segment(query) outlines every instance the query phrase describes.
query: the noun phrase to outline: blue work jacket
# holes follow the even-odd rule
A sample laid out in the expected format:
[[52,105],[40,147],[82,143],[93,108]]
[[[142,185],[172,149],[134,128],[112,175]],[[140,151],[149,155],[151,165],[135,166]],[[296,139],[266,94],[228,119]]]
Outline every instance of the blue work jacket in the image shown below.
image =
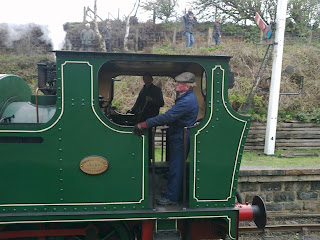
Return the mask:
[[193,126],[197,120],[198,112],[198,104],[197,99],[193,91],[190,90],[185,93],[181,94],[178,98],[174,106],[165,113],[148,119],[146,120],[148,128],[150,127],[159,126],[163,125],[168,124],[169,128],[169,135],[183,134],[183,128],[187,126]]
[[169,156],[169,161],[170,165],[169,170],[168,184],[166,197],[173,201],[178,201],[181,197],[182,190],[183,172],[184,161],[188,154],[189,150],[189,131],[187,131],[187,145],[185,150],[184,145],[184,127],[189,126],[193,126],[197,120],[198,110],[198,104],[197,99],[193,91],[189,89],[189,91],[180,95],[177,100],[174,106],[165,113],[152,118],[146,120],[148,128],[152,127],[167,124],[169,125],[168,133],[169,141],[169,146],[168,150]]

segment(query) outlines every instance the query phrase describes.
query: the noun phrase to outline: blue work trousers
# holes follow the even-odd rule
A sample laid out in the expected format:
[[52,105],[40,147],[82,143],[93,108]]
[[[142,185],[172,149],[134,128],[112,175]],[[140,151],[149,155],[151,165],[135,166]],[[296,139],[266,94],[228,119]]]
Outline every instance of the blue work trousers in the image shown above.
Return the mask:
[[105,42],[106,48],[106,52],[112,52],[111,41],[110,39],[106,39]]
[[216,44],[216,46],[219,46],[220,44],[220,37],[221,36],[217,35],[212,36],[214,37]]
[[185,31],[186,43],[186,48],[191,47],[192,47],[192,46],[194,43],[194,38],[192,33],[186,32]]
[[[178,201],[181,199],[184,168],[184,161],[185,163],[184,154],[184,146],[183,133],[181,132],[182,133],[171,135],[169,141],[170,141],[169,146],[169,156],[170,160],[169,164],[169,176],[167,192],[167,198],[168,198],[173,201]],[[187,139],[187,143],[186,156],[187,156],[189,152],[189,131],[188,134]]]

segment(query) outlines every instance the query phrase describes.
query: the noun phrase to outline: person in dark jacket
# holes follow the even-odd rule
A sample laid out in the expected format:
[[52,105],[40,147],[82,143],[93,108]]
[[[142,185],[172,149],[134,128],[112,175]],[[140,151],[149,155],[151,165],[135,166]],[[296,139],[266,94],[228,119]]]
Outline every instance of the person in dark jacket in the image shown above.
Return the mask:
[[104,36],[105,40],[106,52],[112,52],[111,42],[112,40],[112,32],[111,23],[109,22],[107,22],[106,27],[103,29],[102,33]]
[[95,35],[93,30],[91,29],[90,28],[90,24],[88,23],[86,24],[85,25],[85,29],[82,30],[80,36],[82,46],[82,50],[85,51],[90,51],[91,49],[91,45],[94,39],[95,39]]
[[185,30],[186,44],[186,48],[191,47],[194,43],[193,30],[193,26],[197,21],[197,20],[192,11],[192,8],[189,8],[188,13],[183,16],[183,18],[185,25]]
[[[196,96],[192,89],[195,87],[195,75],[189,72],[185,72],[175,77],[176,85],[176,90],[179,94],[179,95],[174,106],[165,113],[148,119],[147,120],[136,125],[135,126],[134,132],[139,134],[144,128],[149,128],[166,124],[169,126],[168,132],[169,144],[169,178],[166,196],[165,198],[156,199],[159,205],[175,205],[180,200],[181,196],[183,178],[184,154],[184,127],[194,125],[197,119],[198,113],[198,104]],[[187,134],[187,154],[189,150],[189,131]]]
[[[136,122],[144,121],[149,118],[159,115],[159,111],[160,107],[164,106],[163,94],[161,89],[153,84],[153,76],[149,73],[145,73],[143,76],[143,80],[145,84],[141,90],[137,99],[134,105],[131,110],[127,111],[127,113],[131,113],[135,114]],[[152,128],[148,128],[148,142],[149,148],[148,157],[150,161],[153,157],[153,137]]]
[[214,24],[212,25],[214,26],[213,37],[215,39],[216,45],[217,46],[221,45],[220,44],[221,32],[221,20],[222,22],[221,18],[218,18]]
[[138,97],[134,105],[131,110],[127,111],[127,113],[131,113],[135,114],[140,121],[144,121],[148,118],[158,116],[160,107],[164,106],[164,103],[163,96],[161,88],[158,87],[153,84],[153,78],[151,74],[146,72],[143,76],[143,80],[145,84],[142,89],[141,89]]

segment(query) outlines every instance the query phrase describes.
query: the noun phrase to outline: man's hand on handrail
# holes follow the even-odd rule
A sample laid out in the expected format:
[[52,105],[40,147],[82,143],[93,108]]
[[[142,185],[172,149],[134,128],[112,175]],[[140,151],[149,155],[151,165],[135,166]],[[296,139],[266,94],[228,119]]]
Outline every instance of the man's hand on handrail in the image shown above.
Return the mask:
[[147,128],[147,124],[146,122],[142,122],[140,123],[139,123],[135,125],[133,130],[133,134],[140,136],[142,135],[143,130]]

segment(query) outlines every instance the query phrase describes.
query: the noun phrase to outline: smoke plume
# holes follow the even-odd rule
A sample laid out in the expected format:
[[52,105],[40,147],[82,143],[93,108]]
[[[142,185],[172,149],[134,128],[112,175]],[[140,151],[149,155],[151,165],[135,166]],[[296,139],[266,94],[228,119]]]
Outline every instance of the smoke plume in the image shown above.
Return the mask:
[[48,26],[38,25],[32,23],[26,24],[14,24],[0,23],[0,47],[10,49],[22,48],[24,47],[29,48],[29,50],[39,49],[43,48],[44,49],[52,48],[52,41],[49,36],[49,31]]

